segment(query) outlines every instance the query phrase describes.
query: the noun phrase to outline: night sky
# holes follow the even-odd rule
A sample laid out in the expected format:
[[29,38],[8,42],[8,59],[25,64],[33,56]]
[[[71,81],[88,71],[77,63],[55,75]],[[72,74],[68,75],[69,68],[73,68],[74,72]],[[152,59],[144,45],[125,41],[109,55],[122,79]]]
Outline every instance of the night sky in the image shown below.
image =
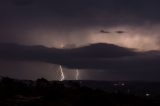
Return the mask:
[[75,79],[75,69],[79,69],[79,79],[96,80],[137,80],[160,81],[160,14],[160,0],[0,0],[0,67],[0,75],[23,79],[35,79],[39,77],[44,77],[50,80],[59,79],[59,65],[63,66],[66,79]]

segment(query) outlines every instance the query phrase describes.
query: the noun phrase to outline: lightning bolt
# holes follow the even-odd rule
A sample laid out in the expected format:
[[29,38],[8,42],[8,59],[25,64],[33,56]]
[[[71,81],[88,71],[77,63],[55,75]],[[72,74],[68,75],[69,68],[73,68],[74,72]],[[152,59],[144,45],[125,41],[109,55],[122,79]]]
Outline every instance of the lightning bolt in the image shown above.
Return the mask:
[[80,70],[76,69],[76,80],[79,80],[79,71]]
[[65,78],[62,66],[60,64],[59,68],[60,68],[61,77],[60,81],[63,81]]
[[[61,77],[60,81],[62,81],[66,78],[65,77],[62,66],[61,65],[59,66],[60,70]],[[64,48],[64,44],[61,44],[60,47],[62,50]]]
[[[60,64],[59,68],[60,68],[61,77],[60,81],[62,81],[66,78],[65,77],[62,66]],[[75,75],[77,81],[78,79],[79,81],[79,71],[80,70],[76,69],[76,77]],[[62,44],[61,43],[60,48],[64,48],[64,45]]]

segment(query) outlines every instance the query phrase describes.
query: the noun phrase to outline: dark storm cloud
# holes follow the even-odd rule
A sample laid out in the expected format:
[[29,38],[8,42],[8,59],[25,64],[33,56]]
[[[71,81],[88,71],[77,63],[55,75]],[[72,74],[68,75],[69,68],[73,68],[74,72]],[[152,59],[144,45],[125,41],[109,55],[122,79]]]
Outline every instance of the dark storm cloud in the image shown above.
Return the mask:
[[[4,10],[5,11],[11,16],[7,18],[10,18],[15,17],[19,18],[19,16],[26,16],[20,19],[24,20],[26,19],[29,21],[34,22],[34,17],[38,20],[44,19],[46,23],[46,19],[48,19],[52,18],[54,19],[49,21],[52,22],[56,22],[55,20],[63,21],[62,25],[67,24],[71,24],[78,25],[78,27],[82,26],[101,25],[108,26],[126,24],[136,24],[148,22],[160,22],[159,18],[160,16],[158,12],[160,9],[160,1],[156,0],[104,0],[66,0],[16,0],[8,0],[12,3],[16,5],[15,6],[19,5],[23,6],[24,4],[24,7],[17,7],[17,9],[8,11]],[[13,12],[13,11],[17,13],[14,14],[9,14]],[[19,21],[19,19],[15,19],[15,21]],[[10,10],[8,9],[13,7],[10,7],[6,10]],[[33,5],[28,5],[28,4],[32,4]],[[1,3],[3,4],[2,0]],[[2,16],[6,17],[5,15]],[[44,22],[39,22],[42,23]]]
[[[46,9],[54,14],[51,14],[51,15],[60,17],[67,20],[70,19],[78,18],[82,20],[81,22],[87,20],[90,24],[95,22],[95,24],[98,24],[99,22],[102,24],[104,23],[105,25],[114,23],[115,19],[117,24],[118,21],[120,24],[131,21],[138,21],[135,19],[140,19],[141,22],[143,20],[148,21],[159,21],[159,17],[158,10],[160,10],[159,3],[160,5],[160,2],[157,0],[131,0],[133,1],[125,0],[75,0],[67,0],[69,1],[63,0],[56,0],[50,1],[52,0],[47,0],[45,1],[41,0],[36,2],[38,3],[36,4],[42,5],[43,2],[44,4],[44,6],[49,8]],[[107,21],[105,18],[108,18]],[[111,22],[109,21],[112,20]]]
[[[107,30],[105,29],[119,26],[122,27],[126,25],[130,26],[143,27],[145,31],[145,25],[142,24],[149,24],[149,26],[154,26],[155,24],[159,24],[160,15],[159,12],[160,8],[159,4],[160,4],[158,0],[1,0],[0,3],[0,42],[14,42],[18,43],[27,44],[37,45],[54,46],[53,41],[56,45],[57,41],[61,42],[63,41],[67,44],[71,42],[72,44],[77,43],[78,39],[80,41],[77,45],[80,43],[82,44],[88,42],[86,43],[91,43],[90,32],[98,30],[97,32],[102,29]],[[116,30],[121,30],[120,28]],[[62,40],[57,40],[61,38]],[[111,32],[110,30],[107,31]]]
[[94,59],[117,58],[127,56],[133,56],[139,54],[129,49],[117,46],[110,44],[104,44],[102,43],[94,44],[83,47],[68,49],[67,49],[47,48],[43,46],[25,46],[11,43],[9,44],[5,43],[1,43],[0,46],[0,57],[5,59],[8,58],[8,59],[27,60],[44,61],[49,62],[62,60],[75,59]]
[[23,46],[15,44],[1,44],[0,47],[0,58],[3,59],[20,60],[39,61],[51,63],[56,64],[60,64],[70,68],[89,69],[105,69],[121,71],[127,71],[127,70],[131,71],[137,70],[146,71],[153,71],[151,70],[158,71],[160,68],[160,53],[159,51],[141,52],[135,52],[129,49],[109,44],[94,44],[89,46],[73,49],[62,49],[50,48],[46,48],[42,46]]
[[20,6],[24,6],[32,4],[34,1],[35,0],[11,0],[14,5]]

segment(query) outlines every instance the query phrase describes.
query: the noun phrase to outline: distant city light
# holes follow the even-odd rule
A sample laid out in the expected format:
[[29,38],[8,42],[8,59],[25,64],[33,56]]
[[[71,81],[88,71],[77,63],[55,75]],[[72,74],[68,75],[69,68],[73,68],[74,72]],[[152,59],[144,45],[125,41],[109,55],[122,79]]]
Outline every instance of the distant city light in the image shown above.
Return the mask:
[[149,97],[151,95],[148,93],[146,93],[145,96]]

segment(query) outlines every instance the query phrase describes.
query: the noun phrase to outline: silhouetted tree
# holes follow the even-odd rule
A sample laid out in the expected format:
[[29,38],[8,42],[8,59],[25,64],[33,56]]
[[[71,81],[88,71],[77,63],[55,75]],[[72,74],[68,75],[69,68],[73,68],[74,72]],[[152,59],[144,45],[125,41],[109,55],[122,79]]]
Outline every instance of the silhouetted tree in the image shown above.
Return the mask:
[[15,91],[15,80],[8,77],[4,77],[3,79],[2,77],[1,84],[1,96],[5,97],[9,97],[14,95],[15,94],[14,89]]
[[37,79],[36,82],[36,86],[41,87],[45,87],[49,85],[49,81],[48,80],[44,78],[39,78],[41,79]]

